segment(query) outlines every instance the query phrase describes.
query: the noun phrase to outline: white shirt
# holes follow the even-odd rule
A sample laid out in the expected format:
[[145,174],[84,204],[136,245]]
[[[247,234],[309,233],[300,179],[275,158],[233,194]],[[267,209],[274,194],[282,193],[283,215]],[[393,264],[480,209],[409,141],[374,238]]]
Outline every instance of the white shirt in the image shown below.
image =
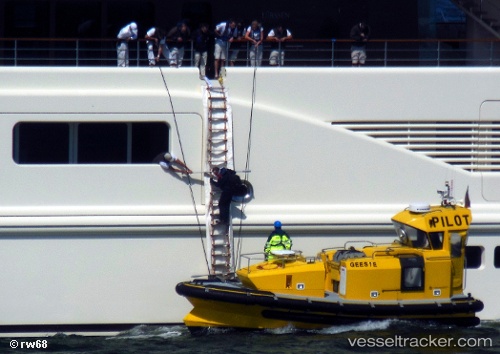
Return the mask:
[[172,163],[176,161],[177,157],[172,153],[170,152],[172,159],[170,162],[165,160],[160,161],[159,164],[162,168],[169,169],[172,164]]
[[[275,35],[274,29],[273,29],[269,32],[268,37],[274,37]],[[288,30],[286,30],[286,37],[287,37],[291,36],[291,32]]]
[[137,25],[133,22],[122,28],[117,36],[118,40],[119,39],[125,40],[129,38],[133,40],[137,39],[138,35],[138,32]]

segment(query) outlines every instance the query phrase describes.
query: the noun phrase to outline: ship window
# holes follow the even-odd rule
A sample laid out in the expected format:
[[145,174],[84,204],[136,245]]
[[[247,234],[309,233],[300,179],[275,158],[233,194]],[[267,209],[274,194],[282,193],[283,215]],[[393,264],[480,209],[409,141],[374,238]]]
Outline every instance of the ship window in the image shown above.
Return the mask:
[[31,123],[25,123],[17,124],[14,129],[14,159],[17,163],[24,164],[63,164],[69,162],[69,125],[64,123]]
[[127,125],[124,123],[86,123],[78,125],[78,163],[127,163]]
[[483,248],[479,246],[466,246],[465,250],[465,254],[466,262],[465,264],[467,269],[477,269],[481,266],[482,260]]
[[169,128],[167,124],[162,122],[126,122],[80,123],[76,122],[64,123],[51,123],[47,122],[41,123],[23,122],[16,125],[13,132],[13,159],[17,164],[130,164],[151,163],[157,154],[168,150],[169,142]]
[[500,268],[500,246],[496,246],[494,252],[494,264],[495,268]]

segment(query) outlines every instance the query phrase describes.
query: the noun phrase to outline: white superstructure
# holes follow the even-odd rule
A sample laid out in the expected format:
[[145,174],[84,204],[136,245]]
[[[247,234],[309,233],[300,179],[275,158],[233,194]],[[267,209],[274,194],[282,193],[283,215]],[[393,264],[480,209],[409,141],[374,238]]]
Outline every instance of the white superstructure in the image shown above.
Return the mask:
[[[113,331],[139,324],[180,323],[190,307],[175,291],[175,284],[195,274],[208,274],[205,256],[205,203],[204,178],[206,147],[203,98],[204,82],[199,80],[197,68],[163,69],[166,85],[158,68],[38,68],[4,67],[0,69],[0,258],[2,293],[0,304],[0,333],[28,333]],[[500,69],[485,68],[257,68],[228,68],[224,83],[232,108],[235,170],[247,169],[255,192],[253,200],[244,206],[235,204],[232,210],[236,252],[260,252],[275,220],[280,220],[293,239],[294,247],[312,256],[319,248],[338,245],[354,237],[380,242],[395,239],[389,217],[411,202],[438,202],[436,191],[447,180],[453,180],[454,195],[459,200],[468,187],[472,205],[473,222],[468,243],[474,269],[467,269],[466,290],[486,304],[479,316],[483,319],[500,319],[500,310],[495,302],[500,263],[500,95]],[[166,172],[145,158],[152,147],[146,144],[159,128],[165,134],[166,148],[185,161],[194,172],[190,179]],[[92,137],[100,134],[102,142],[94,145]],[[107,155],[111,162],[99,161],[100,154]]]

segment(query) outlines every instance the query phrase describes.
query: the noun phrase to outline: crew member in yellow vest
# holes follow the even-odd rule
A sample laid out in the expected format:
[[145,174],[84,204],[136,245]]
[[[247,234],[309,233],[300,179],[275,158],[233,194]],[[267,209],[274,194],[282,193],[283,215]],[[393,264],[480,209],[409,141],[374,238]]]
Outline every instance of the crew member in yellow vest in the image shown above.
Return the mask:
[[266,260],[271,260],[275,257],[271,253],[272,251],[281,250],[290,250],[292,246],[292,241],[290,237],[286,231],[282,230],[282,223],[279,221],[275,221],[274,225],[274,229],[269,236],[265,245],[264,252],[265,252]]

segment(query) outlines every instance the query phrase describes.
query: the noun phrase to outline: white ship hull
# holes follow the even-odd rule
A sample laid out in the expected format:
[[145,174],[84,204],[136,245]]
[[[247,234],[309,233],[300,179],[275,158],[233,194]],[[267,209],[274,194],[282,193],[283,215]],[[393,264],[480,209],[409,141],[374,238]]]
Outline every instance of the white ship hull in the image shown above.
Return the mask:
[[[158,68],[0,68],[0,149],[1,169],[0,196],[0,257],[2,293],[0,304],[0,333],[26,335],[35,333],[114,331],[129,325],[180,323],[191,306],[175,292],[175,285],[195,274],[206,274],[204,223],[205,208],[203,180],[204,153],[202,85],[195,68],[163,69],[171,102]],[[480,267],[467,270],[466,291],[486,304],[479,316],[483,320],[500,319],[500,310],[494,301],[500,290],[497,284],[500,240],[500,175],[495,123],[500,125],[500,70],[488,68],[452,68],[346,69],[258,68],[255,78],[251,68],[229,69],[225,82],[233,112],[234,160],[237,171],[245,168],[249,150],[249,179],[255,190],[254,199],[243,208],[235,204],[232,210],[236,250],[249,253],[261,250],[274,221],[279,219],[293,238],[294,247],[312,256],[324,245],[336,246],[354,238],[382,242],[394,240],[390,217],[403,206],[416,201],[434,202],[439,198],[435,192],[447,180],[452,180],[456,198],[464,194],[468,186],[472,202],[473,221],[468,246],[480,246]],[[22,163],[18,161],[15,126],[24,122],[161,122],[169,124],[169,147],[194,170],[192,190],[186,180],[165,172],[156,164]],[[424,152],[410,146],[417,139],[435,144]],[[455,136],[459,143],[435,143],[444,136]],[[469,156],[463,157],[463,141],[470,142]],[[424,130],[440,125],[433,139]],[[458,153],[460,162],[445,160]]]

